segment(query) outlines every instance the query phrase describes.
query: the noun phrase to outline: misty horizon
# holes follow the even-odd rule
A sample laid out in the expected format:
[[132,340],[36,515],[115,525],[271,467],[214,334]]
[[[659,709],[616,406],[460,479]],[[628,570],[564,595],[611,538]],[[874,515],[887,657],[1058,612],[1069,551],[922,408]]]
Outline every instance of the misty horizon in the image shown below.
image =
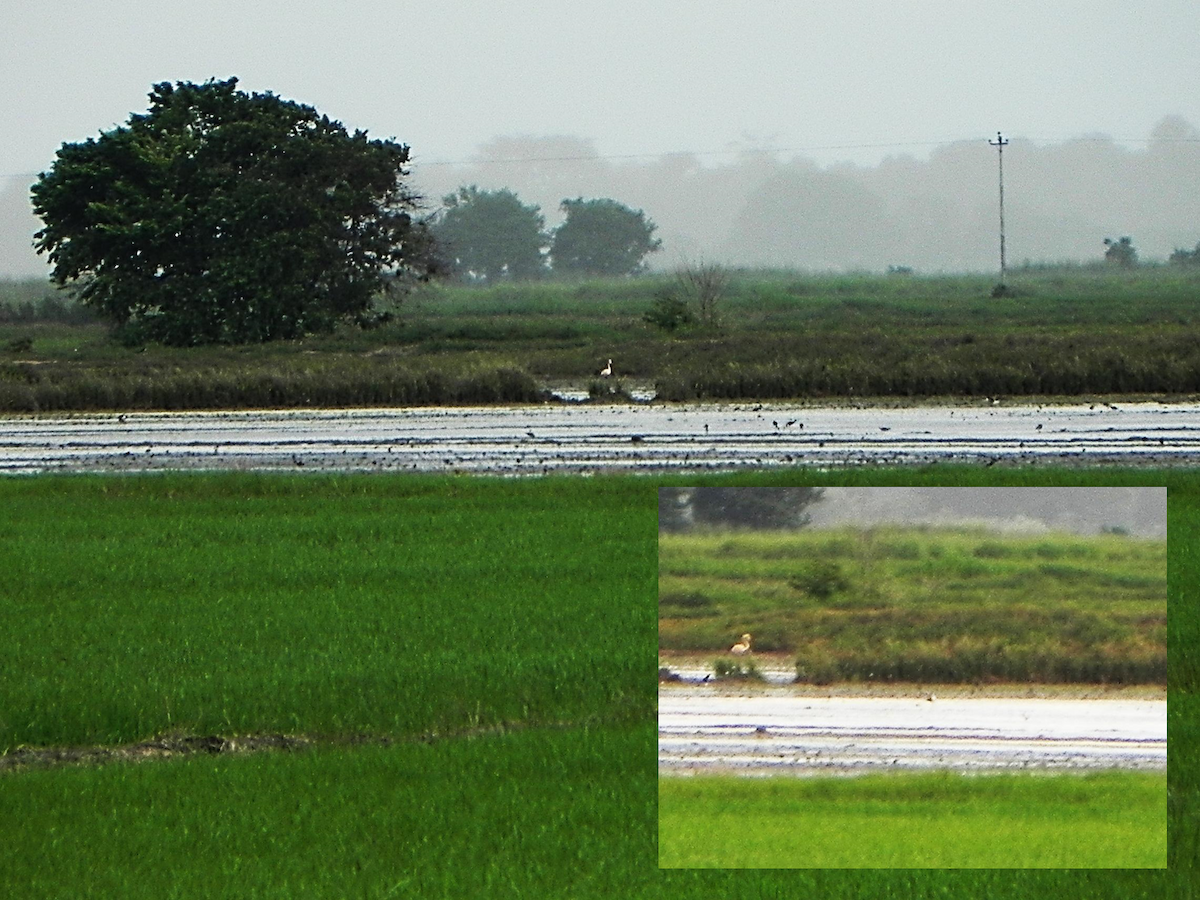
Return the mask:
[[[420,149],[415,147],[410,179],[431,213],[443,197],[470,183],[486,190],[510,189],[526,204],[539,206],[549,228],[561,221],[560,201],[576,197],[609,197],[644,212],[657,226],[664,248],[647,259],[651,271],[668,271],[699,259],[735,267],[831,271],[881,271],[900,266],[931,274],[994,271],[998,265],[998,159],[986,138],[937,144],[921,159],[905,148],[873,165],[838,162],[821,165],[808,156],[762,147],[710,154],[679,152],[653,156],[603,155],[591,139],[568,136],[532,137],[506,136],[482,144],[467,162],[422,164]],[[1010,265],[1100,262],[1106,238],[1131,237],[1142,261],[1163,261],[1176,249],[1192,249],[1200,240],[1200,130],[1179,116],[1164,116],[1139,147],[1096,134],[1047,145],[1009,134],[1004,156],[1007,253]],[[50,268],[32,249],[33,233],[42,226],[29,205],[28,190],[34,179],[10,178],[0,193],[0,278],[43,277]]]
[[[50,16],[28,3],[9,9],[0,78],[14,88],[0,96],[6,127],[0,134],[0,276],[47,274],[30,245],[39,225],[29,208],[28,187],[63,144],[86,141],[142,112],[154,83],[238,78],[240,88],[307,104],[349,128],[411,146],[413,183],[433,207],[462,185],[511,190],[556,225],[563,199],[608,197],[647,214],[664,244],[649,266],[668,271],[697,258],[739,267],[884,271],[891,265],[927,273],[998,270],[997,152],[986,143],[999,132],[1012,141],[1004,151],[1008,256],[1012,264],[1102,260],[1104,238],[1131,237],[1143,260],[1161,260],[1200,241],[1200,56],[1194,49],[1194,3],[1176,0],[1140,5],[1112,0],[1059,0],[1051,13],[1035,0],[983,6],[943,0],[898,5],[867,0],[721,3],[712,0],[539,4],[400,4],[363,0],[352,8],[294,0],[176,7],[152,17],[134,0],[90,4],[67,0]],[[53,59],[54,77],[29,77]]]
[[811,528],[900,524],[940,527],[976,527],[1015,533],[1066,531],[1079,534],[1094,534],[1117,528],[1135,537],[1162,539],[1167,537],[1167,488],[1109,487],[1013,488],[989,487],[827,487],[821,499],[806,510],[812,517]]

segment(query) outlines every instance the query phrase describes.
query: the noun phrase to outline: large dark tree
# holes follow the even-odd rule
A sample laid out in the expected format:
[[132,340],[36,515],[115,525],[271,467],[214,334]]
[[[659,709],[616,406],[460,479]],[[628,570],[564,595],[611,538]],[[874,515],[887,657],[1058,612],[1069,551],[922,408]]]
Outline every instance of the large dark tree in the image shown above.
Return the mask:
[[309,107],[268,94],[238,92],[235,80],[154,85],[149,111],[93,140],[63,145],[50,172],[42,175],[32,190],[35,209],[46,225],[37,235],[37,250],[49,254],[56,283],[80,282],[82,301],[129,334],[176,345],[259,342],[330,329],[338,320],[367,317],[374,295],[429,257],[426,230],[413,219],[417,199],[405,186],[408,146],[369,138],[362,130],[350,135],[343,125]]
[[538,207],[523,205],[516,194],[509,190],[485,191],[471,185],[443,198],[446,210],[436,219],[432,233],[445,262],[460,275],[493,281],[499,278],[530,278],[543,274],[545,267],[541,249],[547,244],[543,217]]
[[645,256],[661,248],[661,241],[652,237],[657,226],[640,210],[633,210],[611,199],[578,200],[563,200],[561,206],[566,215],[564,222],[555,230],[551,250],[553,269],[556,274],[570,274],[594,276],[620,276],[636,274],[645,269]]
[[801,528],[811,520],[805,509],[822,498],[823,488],[754,488],[738,487],[720,488],[700,487],[694,489],[690,499],[693,522],[698,525],[760,529]]

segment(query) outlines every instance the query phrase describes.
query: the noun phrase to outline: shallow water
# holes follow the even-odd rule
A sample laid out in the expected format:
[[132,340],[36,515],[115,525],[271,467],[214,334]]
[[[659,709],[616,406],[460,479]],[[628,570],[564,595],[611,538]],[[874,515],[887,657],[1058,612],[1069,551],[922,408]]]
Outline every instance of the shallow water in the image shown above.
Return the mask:
[[1015,406],[875,408],[817,407],[779,404],[599,405],[581,404],[496,407],[209,412],[0,417],[0,472],[191,469],[275,469],[451,471],[514,474],[724,470],[794,465],[977,463],[1086,465],[1091,463],[1200,465],[1200,404],[1096,404],[1073,406]]
[[740,774],[848,774],[875,771],[950,769],[960,770],[1077,769],[1165,769],[1167,756],[1166,702],[1157,700],[947,699],[788,696],[786,692],[752,696],[735,696],[694,688],[659,691],[659,774],[693,774],[699,772],[732,772]]

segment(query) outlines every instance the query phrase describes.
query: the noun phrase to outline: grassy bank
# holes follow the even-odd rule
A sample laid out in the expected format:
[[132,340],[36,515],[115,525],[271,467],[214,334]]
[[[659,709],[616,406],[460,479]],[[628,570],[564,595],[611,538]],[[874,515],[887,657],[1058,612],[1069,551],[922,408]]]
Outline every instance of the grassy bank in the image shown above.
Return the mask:
[[659,781],[659,866],[673,868],[1163,868],[1167,865],[1166,779],[1159,774],[1119,772],[1070,777],[1023,775],[964,776],[954,773],[806,779],[713,777],[670,778]]
[[681,535],[663,533],[659,539],[659,650],[723,652],[742,631],[753,633],[755,650],[793,655],[799,680],[823,685],[834,681],[984,683],[991,681],[1121,683],[1164,683],[1167,677],[1167,579],[1165,542],[1110,536],[1043,535],[1015,537],[980,531],[876,528],[790,532],[721,532]]
[[670,276],[607,281],[506,284],[483,288],[435,284],[412,296],[389,325],[366,333],[355,329],[267,347],[176,349],[155,346],[126,348],[110,342],[102,325],[80,325],[69,310],[38,318],[38,308],[58,308],[26,283],[0,283],[0,341],[0,411],[517,402],[534,400],[544,385],[584,387],[609,357],[629,384],[654,385],[663,399],[816,398],[1135,394],[1174,395],[1200,393],[1200,347],[1194,339],[1200,273],[1163,268],[1128,272],[1081,269],[1017,273],[1012,296],[994,300],[990,276],[820,276],[770,272],[736,272],[719,304],[719,324],[667,332],[643,320],[657,298],[676,289]]

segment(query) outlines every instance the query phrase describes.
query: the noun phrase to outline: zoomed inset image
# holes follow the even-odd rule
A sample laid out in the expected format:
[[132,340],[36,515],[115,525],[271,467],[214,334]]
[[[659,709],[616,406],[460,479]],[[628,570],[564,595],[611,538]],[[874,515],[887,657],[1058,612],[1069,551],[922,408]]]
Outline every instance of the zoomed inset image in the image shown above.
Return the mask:
[[1082,868],[1165,867],[1167,863],[1167,551],[1166,488],[708,488],[660,488],[659,555],[659,861],[661,867],[850,868]]

